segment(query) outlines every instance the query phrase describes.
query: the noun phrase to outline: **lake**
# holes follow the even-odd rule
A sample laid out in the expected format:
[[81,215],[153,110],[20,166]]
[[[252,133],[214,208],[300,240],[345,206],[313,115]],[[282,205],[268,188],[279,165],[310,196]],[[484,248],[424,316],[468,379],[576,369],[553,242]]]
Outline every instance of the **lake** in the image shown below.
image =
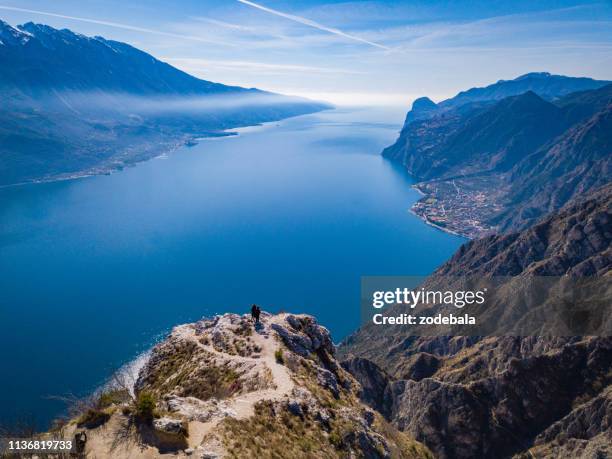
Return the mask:
[[405,110],[351,109],[334,110],[239,130],[237,136],[211,139],[110,175],[0,189],[0,358],[4,366],[0,387],[0,421],[34,418],[42,426],[63,410],[63,403],[48,397],[70,394],[83,395],[100,385],[113,371],[148,348],[174,325],[223,312],[247,313],[252,302],[271,312],[284,311],[312,314],[331,330],[336,342],[358,327],[360,275],[427,275],[447,259],[464,240],[427,225],[407,211],[419,196],[410,186],[411,179],[402,169],[379,156],[382,149],[396,139]]

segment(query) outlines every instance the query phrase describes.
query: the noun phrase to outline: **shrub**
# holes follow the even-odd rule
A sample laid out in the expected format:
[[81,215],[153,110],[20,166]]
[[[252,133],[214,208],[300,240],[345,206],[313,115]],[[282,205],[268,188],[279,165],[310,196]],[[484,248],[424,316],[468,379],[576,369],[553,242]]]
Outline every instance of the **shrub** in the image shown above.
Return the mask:
[[98,408],[105,408],[114,405],[124,403],[130,399],[130,395],[128,391],[123,389],[112,389],[114,390],[107,391],[100,394],[98,400],[97,404]]
[[156,404],[155,397],[151,393],[147,392],[142,392],[138,394],[136,402],[136,416],[140,421],[145,422],[151,422],[155,414],[155,408]]
[[284,364],[284,358],[283,353],[281,349],[277,349],[274,354],[276,362],[281,365]]
[[97,409],[89,409],[78,418],[77,422],[77,426],[80,427],[95,428],[107,422],[110,418],[110,414],[104,411]]

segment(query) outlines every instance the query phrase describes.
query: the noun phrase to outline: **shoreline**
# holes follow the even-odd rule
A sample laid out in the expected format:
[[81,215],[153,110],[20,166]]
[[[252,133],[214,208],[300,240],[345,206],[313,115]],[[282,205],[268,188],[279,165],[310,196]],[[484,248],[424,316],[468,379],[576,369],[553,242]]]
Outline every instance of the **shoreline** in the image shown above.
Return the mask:
[[110,175],[129,167],[134,167],[142,163],[168,155],[183,147],[191,148],[198,145],[200,141],[213,140],[236,137],[247,133],[252,129],[264,128],[274,123],[281,123],[288,119],[315,114],[332,109],[325,109],[314,112],[290,116],[281,119],[234,127],[225,129],[221,131],[212,132],[207,135],[190,135],[179,142],[145,158],[127,163],[118,163],[112,166],[100,166],[94,167],[70,174],[66,173],[43,178],[36,179],[15,183],[0,185],[0,190],[25,186],[30,185],[42,184],[75,180],[104,175]]
[[108,175],[121,171],[127,168],[134,167],[142,163],[166,156],[183,147],[189,148],[198,145],[199,141],[232,137],[239,135],[238,133],[227,132],[230,130],[226,130],[218,135],[200,136],[194,136],[162,149],[163,150],[142,159],[126,163],[117,163],[107,166],[99,166],[70,174],[60,174],[49,177],[4,185],[0,185],[0,190],[5,189],[30,185],[42,184],[59,182],[82,179],[90,177]]
[[425,216],[419,214],[413,210],[413,206],[407,211],[416,216],[426,224],[446,233],[450,234],[464,238],[468,240],[471,240],[475,239],[465,234],[463,234],[444,227],[440,226],[435,223],[431,221]]
[[414,209],[417,203],[421,201],[422,199],[431,196],[426,193],[419,187],[417,182],[417,184],[412,184],[411,187],[419,193],[421,197],[409,208],[408,212],[414,215],[424,222],[424,223],[445,233],[464,238],[468,240],[476,239],[467,234],[452,230],[446,227],[441,226],[431,221],[426,215],[422,215],[416,212]]

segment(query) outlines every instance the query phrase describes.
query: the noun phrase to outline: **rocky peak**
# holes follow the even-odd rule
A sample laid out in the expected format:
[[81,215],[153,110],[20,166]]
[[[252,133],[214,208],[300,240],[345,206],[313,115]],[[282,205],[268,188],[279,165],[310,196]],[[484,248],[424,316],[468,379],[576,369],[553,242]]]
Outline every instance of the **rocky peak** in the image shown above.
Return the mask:
[[[226,314],[175,327],[167,338],[154,347],[134,386],[135,402],[122,402],[104,421],[106,427],[92,426],[88,431],[90,452],[108,458],[120,426],[136,425],[125,437],[136,441],[129,449],[130,457],[148,457],[166,453],[181,457],[189,455],[202,458],[241,457],[304,457],[430,458],[428,450],[391,426],[381,416],[359,400],[360,385],[337,361],[330,333],[311,316],[303,315],[262,313],[261,322],[256,324],[246,315]],[[139,400],[144,397],[154,403],[153,418],[147,425],[138,420]]]
[[413,102],[411,110],[408,113],[406,117],[405,124],[407,124],[413,121],[430,118],[432,116],[438,111],[438,107],[432,100],[427,97],[420,97]]
[[429,110],[437,108],[437,106],[432,100],[427,97],[420,97],[415,100],[412,105],[412,110],[414,111],[418,111]]
[[0,38],[1,44],[9,46],[21,45],[27,43],[31,36],[30,34],[20,30],[1,20],[0,21]]
[[542,78],[546,78],[551,77],[551,73],[547,72],[531,72],[520,76],[514,79],[517,81],[528,79]]

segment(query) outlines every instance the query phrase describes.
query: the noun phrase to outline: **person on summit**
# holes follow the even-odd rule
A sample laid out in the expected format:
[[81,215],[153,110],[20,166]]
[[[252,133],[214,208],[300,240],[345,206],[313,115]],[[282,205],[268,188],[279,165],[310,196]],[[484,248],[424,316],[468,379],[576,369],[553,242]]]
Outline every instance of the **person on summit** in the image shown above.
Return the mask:
[[261,310],[256,304],[253,304],[251,308],[251,316],[252,318],[255,322],[257,324],[260,322],[260,318]]
[[83,431],[79,431],[74,436],[74,450],[71,454],[72,457],[76,456],[80,457],[84,457],[83,455],[85,452],[85,448],[87,440],[87,434]]

